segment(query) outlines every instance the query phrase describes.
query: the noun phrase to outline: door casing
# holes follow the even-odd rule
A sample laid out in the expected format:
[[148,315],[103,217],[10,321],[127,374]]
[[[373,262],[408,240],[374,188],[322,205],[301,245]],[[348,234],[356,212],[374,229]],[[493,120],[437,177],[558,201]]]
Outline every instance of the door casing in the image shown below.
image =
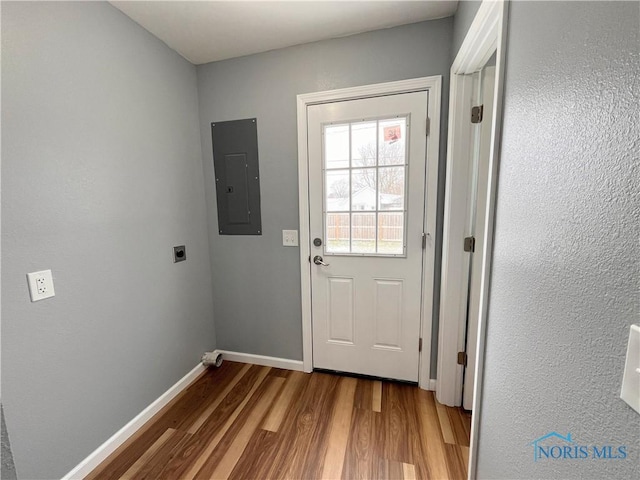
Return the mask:
[[495,67],[490,66],[475,74],[477,84],[476,105],[482,104],[488,106],[484,111],[482,122],[475,125],[475,144],[473,161],[475,165],[475,170],[472,188],[474,194],[472,222],[473,226],[473,235],[475,239],[475,250],[478,254],[472,253],[470,261],[471,265],[469,277],[468,314],[465,343],[465,347],[467,363],[464,372],[464,383],[462,405],[464,409],[472,410],[473,394],[475,383],[475,369],[480,292],[482,269],[482,253],[484,246],[485,213],[486,209],[491,139],[491,130],[493,114],[493,100],[495,85]]
[[431,353],[431,338],[433,299],[435,248],[437,244],[436,220],[438,180],[440,118],[442,81],[441,75],[428,77],[297,95],[298,160],[299,208],[302,326],[303,338],[303,368],[305,372],[312,372],[312,337],[311,282],[309,204],[309,170],[308,166],[307,109],[310,105],[420,91],[428,91],[429,98],[427,115],[429,119],[428,124],[426,156],[427,155],[426,204],[424,221],[426,237],[426,252],[423,259],[421,326],[422,349],[419,362],[419,387],[425,389],[435,390],[435,380],[430,379]]

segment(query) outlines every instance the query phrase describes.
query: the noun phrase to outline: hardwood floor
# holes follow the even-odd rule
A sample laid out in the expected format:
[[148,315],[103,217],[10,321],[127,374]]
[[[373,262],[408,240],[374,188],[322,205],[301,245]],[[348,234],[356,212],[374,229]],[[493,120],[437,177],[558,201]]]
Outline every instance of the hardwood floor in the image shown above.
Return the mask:
[[410,385],[319,373],[308,374],[226,361],[220,368],[208,370],[91,473],[86,479],[401,479],[466,479],[471,418],[469,412],[437,404],[432,393]]

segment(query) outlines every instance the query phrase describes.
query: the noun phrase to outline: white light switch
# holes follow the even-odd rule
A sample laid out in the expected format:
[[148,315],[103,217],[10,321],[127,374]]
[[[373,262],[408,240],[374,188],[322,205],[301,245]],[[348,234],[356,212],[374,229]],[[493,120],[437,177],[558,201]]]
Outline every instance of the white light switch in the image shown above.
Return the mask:
[[283,239],[283,246],[297,246],[299,245],[298,238],[298,231],[296,230],[284,230],[282,231]]
[[45,270],[36,272],[28,273],[27,276],[31,300],[33,302],[41,300],[55,296],[55,294],[51,270]]
[[640,326],[636,325],[631,325],[624,373],[621,393],[620,397],[633,408],[636,412],[640,413]]

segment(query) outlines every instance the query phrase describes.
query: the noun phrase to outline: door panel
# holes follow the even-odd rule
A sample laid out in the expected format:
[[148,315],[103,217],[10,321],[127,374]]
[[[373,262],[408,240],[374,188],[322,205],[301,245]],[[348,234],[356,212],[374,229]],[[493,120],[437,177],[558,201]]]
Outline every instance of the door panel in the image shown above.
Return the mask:
[[310,245],[311,260],[320,255],[324,264],[312,264],[312,289],[313,367],[414,381],[418,379],[422,268],[422,237],[425,202],[426,134],[427,91],[308,106],[310,238],[322,238],[322,245]]
[[375,279],[374,332],[374,347],[378,348],[393,349],[397,350],[401,348],[402,320],[403,280],[391,280]]
[[334,343],[341,343],[354,344],[354,291],[352,278],[328,278],[328,325],[329,332],[328,341]]

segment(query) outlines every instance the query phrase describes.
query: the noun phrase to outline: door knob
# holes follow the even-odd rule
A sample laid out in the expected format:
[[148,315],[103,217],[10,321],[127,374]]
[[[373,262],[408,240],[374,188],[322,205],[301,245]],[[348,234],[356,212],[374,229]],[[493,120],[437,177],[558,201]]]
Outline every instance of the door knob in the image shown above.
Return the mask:
[[317,265],[326,266],[328,266],[331,265],[324,262],[322,257],[318,255],[317,255],[313,258],[313,262]]

